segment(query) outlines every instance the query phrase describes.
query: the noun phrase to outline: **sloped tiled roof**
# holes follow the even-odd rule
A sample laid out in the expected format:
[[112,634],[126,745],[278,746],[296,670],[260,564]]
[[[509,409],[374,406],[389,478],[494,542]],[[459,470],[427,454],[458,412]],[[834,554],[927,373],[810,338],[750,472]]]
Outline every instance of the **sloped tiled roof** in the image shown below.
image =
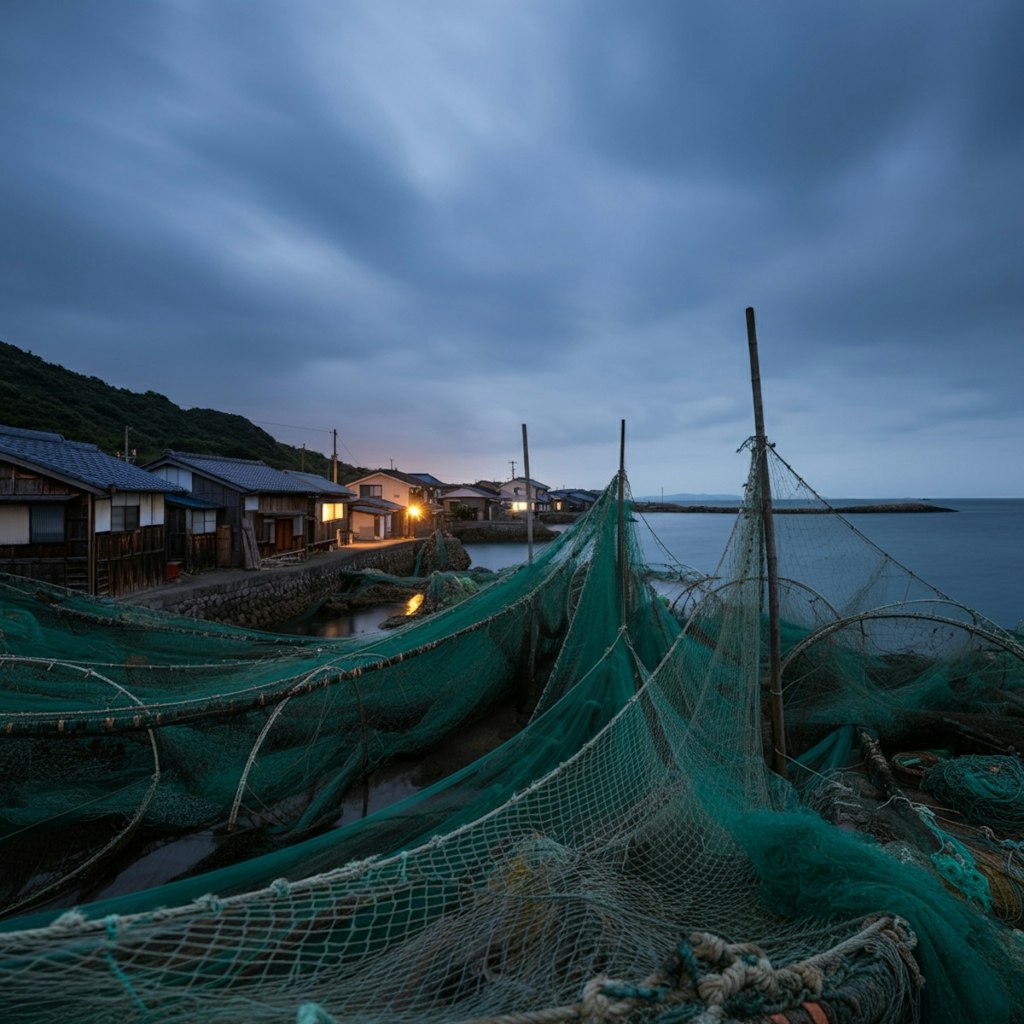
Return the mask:
[[420,481],[428,486],[439,488],[449,487],[449,485],[441,481],[430,473],[412,473],[406,475]]
[[307,484],[310,492],[315,492],[340,498],[355,497],[355,492],[343,485],[314,474],[291,470],[284,470],[285,474]]
[[405,511],[405,506],[377,497],[359,497],[357,501],[350,505],[351,510],[376,515],[384,515],[393,512]]
[[[516,477],[500,485],[504,488],[508,488],[517,483],[526,483],[527,481],[525,477]],[[531,478],[528,482],[534,489],[547,491],[549,489],[547,485]]]
[[495,490],[474,485],[463,485],[447,490],[442,494],[442,498],[450,498],[463,496],[476,497],[482,497],[496,500],[501,497],[500,492]]
[[312,493],[308,482],[268,466],[261,461],[240,459],[204,454],[179,452],[168,450],[160,457],[146,465],[153,467],[170,464],[191,469],[200,474],[217,480],[239,491],[247,493]]
[[5,456],[41,471],[95,492],[106,492],[112,490],[142,492],[176,492],[180,488],[129,463],[107,454],[92,444],[67,440],[60,434],[9,427],[0,425],[0,458]]
[[423,478],[429,474],[411,474],[400,471],[396,469],[377,469],[363,475],[353,480],[349,481],[349,486],[371,478],[380,475],[386,476],[409,484],[417,488],[421,488],[425,486],[435,486],[429,483]]

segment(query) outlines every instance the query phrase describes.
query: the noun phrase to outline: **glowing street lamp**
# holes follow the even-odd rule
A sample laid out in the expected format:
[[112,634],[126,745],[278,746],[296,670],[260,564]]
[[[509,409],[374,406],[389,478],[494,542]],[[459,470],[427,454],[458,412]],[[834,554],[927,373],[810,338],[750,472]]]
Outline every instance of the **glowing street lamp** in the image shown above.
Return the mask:
[[422,509],[419,505],[411,504],[407,508],[408,516],[409,530],[410,536],[415,536],[415,525],[422,513]]

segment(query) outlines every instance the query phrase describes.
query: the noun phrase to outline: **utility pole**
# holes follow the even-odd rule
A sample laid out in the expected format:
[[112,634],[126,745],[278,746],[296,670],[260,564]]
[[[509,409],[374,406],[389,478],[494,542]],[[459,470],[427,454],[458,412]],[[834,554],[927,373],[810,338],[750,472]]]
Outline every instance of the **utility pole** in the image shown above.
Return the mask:
[[508,461],[511,466],[512,472],[512,479],[516,479],[516,460],[513,459]]
[[524,471],[526,478],[526,524],[528,555],[528,564],[533,564],[533,504],[531,490],[531,484],[529,472],[529,459],[527,429],[527,425],[522,423],[522,433],[524,460]]
[[332,463],[333,471],[332,480],[336,485],[338,482],[338,470],[337,447],[337,430],[333,428],[332,433],[333,444],[332,453]]

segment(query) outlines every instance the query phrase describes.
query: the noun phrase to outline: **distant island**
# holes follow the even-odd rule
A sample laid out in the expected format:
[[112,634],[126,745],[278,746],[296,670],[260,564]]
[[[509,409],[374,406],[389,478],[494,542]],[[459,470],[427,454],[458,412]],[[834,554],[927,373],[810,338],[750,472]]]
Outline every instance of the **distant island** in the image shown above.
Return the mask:
[[[868,503],[856,505],[828,506],[800,506],[780,504],[773,505],[773,514],[826,514],[832,512],[845,514],[910,513],[954,512],[957,510],[924,502],[892,502],[890,503]],[[728,505],[717,504],[713,505],[669,502],[653,502],[635,501],[634,508],[641,513],[726,513],[735,514],[739,509],[738,498],[737,503]]]

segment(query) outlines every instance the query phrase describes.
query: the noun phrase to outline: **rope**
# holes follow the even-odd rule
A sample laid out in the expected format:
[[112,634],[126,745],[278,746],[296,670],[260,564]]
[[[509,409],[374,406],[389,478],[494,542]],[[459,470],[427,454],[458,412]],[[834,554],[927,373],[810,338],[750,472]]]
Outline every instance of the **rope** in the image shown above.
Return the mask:
[[764,951],[753,943],[730,944],[715,934],[695,931],[687,933],[663,964],[639,984],[599,975],[584,984],[580,1003],[510,1014],[472,1019],[463,1024],[557,1024],[564,1021],[581,1021],[585,1024],[602,1024],[622,1020],[641,1010],[659,1008],[659,1020],[666,1024],[693,1020],[694,1024],[712,1024],[740,1014],[745,1016],[779,1014],[818,1002],[825,990],[827,976],[855,952],[867,952],[879,958],[894,950],[916,988],[924,982],[911,952],[917,940],[904,920],[892,915],[867,921],[861,931],[826,952],[782,968],[774,968]]

